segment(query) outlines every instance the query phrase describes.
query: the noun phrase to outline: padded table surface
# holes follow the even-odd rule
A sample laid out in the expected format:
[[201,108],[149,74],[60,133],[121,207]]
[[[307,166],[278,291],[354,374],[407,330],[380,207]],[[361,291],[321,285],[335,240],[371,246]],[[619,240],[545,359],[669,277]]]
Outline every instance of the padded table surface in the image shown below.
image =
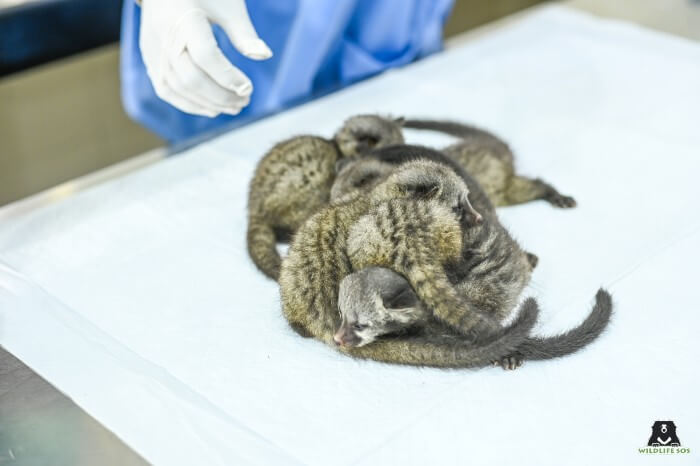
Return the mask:
[[[621,23],[599,20],[559,7],[549,7],[475,41],[207,142],[181,155],[88,190],[63,201],[18,216],[0,215],[0,344],[57,387],[149,461],[160,464],[514,464],[657,464],[660,458],[642,454],[655,420],[674,420],[687,454],[674,455],[674,464],[696,464],[700,433],[697,393],[697,264],[700,257],[700,210],[693,205],[700,197],[697,175],[700,169],[700,45]],[[541,201],[499,210],[502,220],[521,244],[541,258],[526,295],[536,296],[543,309],[537,333],[550,334],[575,326],[590,310],[597,287],[611,290],[615,304],[614,321],[601,339],[581,353],[560,360],[530,363],[512,373],[496,369],[448,371],[394,366],[349,359],[317,342],[299,338],[281,317],[278,288],[255,270],[245,251],[245,208],[248,183],[257,160],[278,140],[300,133],[330,135],[348,115],[370,112],[467,120],[488,128],[510,141],[521,173],[542,177],[579,201],[577,209],[562,211]],[[452,139],[413,131],[408,140],[442,147]]]

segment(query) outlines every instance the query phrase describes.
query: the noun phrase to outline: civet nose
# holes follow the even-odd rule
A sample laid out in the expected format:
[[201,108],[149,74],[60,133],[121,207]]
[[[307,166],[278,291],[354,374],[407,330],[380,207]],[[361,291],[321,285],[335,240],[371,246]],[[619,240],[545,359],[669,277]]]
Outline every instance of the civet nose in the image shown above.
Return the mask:
[[483,222],[483,218],[481,214],[476,211],[477,210],[472,209],[471,214],[473,223],[477,224],[481,224]]
[[354,347],[358,345],[362,340],[351,330],[346,328],[342,328],[334,334],[334,339],[335,343],[339,346],[348,347]]
[[483,218],[481,214],[475,210],[469,201],[466,200],[459,203],[458,207],[454,209],[463,224],[468,227],[480,224],[483,222]]
[[467,199],[463,208],[467,217],[472,224],[480,224],[483,222],[483,218],[481,214],[477,212]]

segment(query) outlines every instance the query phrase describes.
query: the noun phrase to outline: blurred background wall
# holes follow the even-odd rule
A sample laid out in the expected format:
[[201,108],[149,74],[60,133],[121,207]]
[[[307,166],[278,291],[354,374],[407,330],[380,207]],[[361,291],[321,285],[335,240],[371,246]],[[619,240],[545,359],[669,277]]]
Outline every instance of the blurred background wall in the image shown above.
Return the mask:
[[[121,0],[0,0],[0,205],[23,197],[163,145],[161,140],[128,119],[121,106],[119,91],[119,56],[118,43]],[[536,3],[543,0],[458,0],[445,32],[448,37]]]
[[[128,119],[121,106],[119,91],[119,57],[118,44],[121,0],[0,0],[0,206],[163,145],[161,140]],[[700,9],[698,0],[568,0],[563,3],[581,8],[603,16],[621,17],[680,35],[700,39]],[[457,0],[444,34],[449,37],[539,3],[544,0]]]

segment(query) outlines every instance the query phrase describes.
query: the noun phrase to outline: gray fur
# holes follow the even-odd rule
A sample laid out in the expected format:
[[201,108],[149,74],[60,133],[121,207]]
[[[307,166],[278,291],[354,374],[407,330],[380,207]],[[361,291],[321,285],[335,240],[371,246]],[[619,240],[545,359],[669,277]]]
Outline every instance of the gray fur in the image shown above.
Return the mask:
[[[302,335],[314,337],[355,357],[368,358],[390,363],[444,367],[482,367],[494,359],[511,355],[528,335],[537,317],[538,310],[534,300],[526,301],[514,323],[505,329],[492,317],[462,299],[448,279],[444,265],[452,260],[462,261],[462,228],[476,228],[480,225],[466,208],[468,191],[463,180],[448,167],[431,161],[420,160],[405,164],[366,195],[357,193],[346,196],[316,213],[295,234],[289,252],[282,265],[280,283],[283,313],[293,329]],[[431,314],[434,324],[419,334],[378,340],[367,346],[338,346],[335,337],[342,323],[338,311],[338,291],[341,280],[351,272],[372,265],[389,266],[405,276]],[[481,344],[475,345],[472,337],[474,332],[484,337]]]
[[[460,260],[446,265],[446,270],[451,282],[472,307],[500,320],[510,313],[515,306],[523,289],[528,282],[533,268],[537,261],[536,256],[522,250],[518,244],[500,223],[493,205],[484,191],[476,180],[451,159],[440,152],[420,146],[402,145],[394,145],[373,151],[360,162],[352,162],[343,167],[336,183],[342,179],[351,179],[355,176],[343,176],[345,171],[375,164],[390,164],[394,169],[423,160],[439,164],[444,167],[441,171],[443,180],[457,175],[469,189],[469,199],[474,210],[479,212],[482,222],[469,228],[463,228],[463,250]],[[369,186],[350,189],[351,193],[359,193],[373,189]],[[458,186],[457,182],[442,184]],[[382,177],[374,183],[382,183]]]
[[460,141],[443,149],[443,152],[452,158],[477,179],[496,206],[504,206],[518,204],[540,199],[544,200],[557,207],[564,208],[574,207],[576,203],[572,197],[563,195],[552,186],[539,178],[533,179],[516,174],[514,164],[514,154],[505,142],[490,132],[467,124],[449,121],[409,119],[404,122],[404,128],[432,130],[445,133],[460,138]]
[[[403,333],[413,325],[425,326],[430,316],[429,312],[422,304],[406,280],[400,275],[387,268],[371,266],[347,276],[340,283],[338,305],[341,317],[341,324],[334,337],[335,342],[342,346],[351,347],[359,347],[371,342],[383,335]],[[367,312],[370,308],[376,312]],[[361,295],[363,299],[356,299]]]
[[[339,291],[339,309],[341,316],[341,327],[338,333],[342,333],[347,346],[368,344],[383,336],[402,333],[413,328],[427,327],[431,325],[430,316],[407,280],[399,274],[387,268],[368,267],[345,277],[341,283]],[[600,336],[609,322],[612,312],[612,301],[608,292],[600,288],[596,296],[596,303],[588,316],[580,325],[561,334],[549,337],[530,337],[520,344],[516,351],[504,357],[493,354],[493,363],[508,369],[514,369],[520,366],[524,360],[544,360],[565,356],[581,350]],[[404,306],[400,309],[393,309],[387,305],[386,296],[393,296],[401,294]],[[367,327],[359,332],[353,327],[358,323]]]
[[251,182],[249,191],[247,244],[250,257],[261,272],[273,279],[278,280],[281,259],[276,248],[278,242],[285,241],[315,212],[328,203],[331,186],[335,176],[335,163],[342,158],[355,158],[374,148],[403,142],[400,121],[375,115],[360,115],[349,118],[331,140],[313,136],[298,136],[275,145],[260,161]]

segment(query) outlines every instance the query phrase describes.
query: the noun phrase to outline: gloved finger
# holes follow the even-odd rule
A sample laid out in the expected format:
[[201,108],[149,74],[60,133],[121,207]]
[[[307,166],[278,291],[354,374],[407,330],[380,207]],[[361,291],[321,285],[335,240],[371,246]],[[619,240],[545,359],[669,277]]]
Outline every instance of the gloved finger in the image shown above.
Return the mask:
[[240,99],[243,99],[241,100],[235,104],[229,109],[225,112],[234,115],[238,113],[247,106],[250,102],[250,98],[251,97],[247,96]]
[[260,39],[251,21],[244,1],[232,2],[229,5],[230,11],[222,18],[216,18],[229,37],[232,43],[240,53],[249,58],[257,60],[262,60],[270,58],[273,54],[265,42]]
[[242,108],[244,108],[249,105],[250,101],[250,96],[244,96],[240,102],[241,109]]
[[187,95],[190,99],[223,113],[237,114],[244,105],[244,100],[249,100],[248,96],[242,97],[235,93],[220,86],[207,74],[194,64],[188,52],[184,51],[178,55],[172,63],[172,68],[178,82],[178,93]]
[[166,76],[166,81],[168,96],[167,101],[178,108],[188,113],[212,117],[218,116],[221,113],[236,115],[249,103],[249,97],[242,98],[242,100],[226,108],[212,105],[211,103],[188,91],[175,73],[171,69],[171,73]]
[[194,63],[219,85],[234,92],[240,96],[250,95],[253,89],[252,84],[246,75],[230,63],[219,48],[213,35],[210,24],[206,18],[199,16],[193,16],[188,26],[187,31],[186,47]]
[[180,97],[180,100],[184,100],[189,102],[193,105],[202,109],[208,114],[219,115],[223,110],[221,107],[206,100],[201,98],[189,89],[186,83],[184,83],[171,66],[168,66],[168,72],[166,76],[166,84],[171,91]]
[[155,92],[159,97],[183,112],[197,115],[206,116],[211,118],[217,116],[219,112],[217,112],[204,106],[195,103],[181,95],[173,89],[170,83],[173,78],[167,75],[164,79],[160,81],[159,85],[154,85]]

